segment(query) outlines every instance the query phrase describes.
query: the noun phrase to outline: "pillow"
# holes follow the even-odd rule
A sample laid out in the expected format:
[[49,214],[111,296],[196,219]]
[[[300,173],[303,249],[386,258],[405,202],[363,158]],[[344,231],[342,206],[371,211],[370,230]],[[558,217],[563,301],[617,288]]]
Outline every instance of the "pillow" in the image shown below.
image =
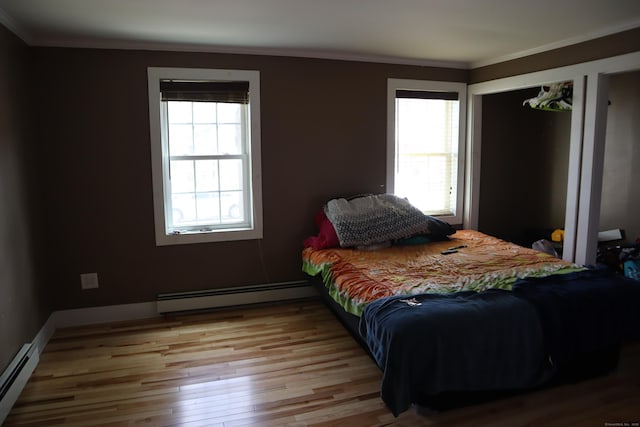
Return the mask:
[[334,228],[332,224],[325,215],[324,210],[320,210],[315,217],[316,224],[319,231],[317,236],[313,236],[309,237],[303,241],[303,247],[310,247],[317,250],[322,249],[340,247],[339,242]]
[[429,234],[432,239],[437,240],[441,240],[447,236],[454,234],[457,231],[448,223],[435,217],[427,216],[429,223]]
[[439,235],[447,235],[455,232],[451,226],[445,222],[423,214],[420,210],[412,205],[406,200],[390,194],[379,194],[355,198],[350,200],[344,199],[334,199],[329,201],[324,209],[326,216],[333,226],[341,247],[348,247],[367,246],[406,238],[422,234],[431,234],[432,230]]

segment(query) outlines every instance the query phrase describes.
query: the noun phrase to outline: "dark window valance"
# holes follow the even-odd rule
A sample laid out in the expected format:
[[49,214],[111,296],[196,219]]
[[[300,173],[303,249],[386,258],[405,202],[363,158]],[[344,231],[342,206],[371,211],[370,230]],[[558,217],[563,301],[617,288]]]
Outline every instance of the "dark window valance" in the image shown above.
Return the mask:
[[243,81],[227,81],[223,82],[211,81],[168,81],[160,81],[161,100],[166,101],[197,101],[235,103],[248,104],[249,100],[249,82]]
[[459,96],[458,92],[444,92],[432,91],[410,90],[396,90],[396,98],[423,99],[451,100],[459,100]]

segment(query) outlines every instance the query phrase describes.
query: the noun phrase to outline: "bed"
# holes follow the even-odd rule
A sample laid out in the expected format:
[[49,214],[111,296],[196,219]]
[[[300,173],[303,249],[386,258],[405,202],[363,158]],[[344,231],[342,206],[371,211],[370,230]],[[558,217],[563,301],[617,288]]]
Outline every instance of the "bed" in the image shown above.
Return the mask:
[[455,230],[448,224],[423,214],[405,200],[389,195],[367,195],[350,199],[333,199],[315,216],[319,233],[305,240],[302,255],[303,271],[313,277],[330,307],[383,371],[381,397],[394,415],[406,411],[413,403],[440,409],[497,395],[528,390],[548,385],[561,378],[581,378],[609,371],[616,366],[620,344],[640,338],[640,284],[602,269],[585,268],[532,249],[522,247],[474,230]]

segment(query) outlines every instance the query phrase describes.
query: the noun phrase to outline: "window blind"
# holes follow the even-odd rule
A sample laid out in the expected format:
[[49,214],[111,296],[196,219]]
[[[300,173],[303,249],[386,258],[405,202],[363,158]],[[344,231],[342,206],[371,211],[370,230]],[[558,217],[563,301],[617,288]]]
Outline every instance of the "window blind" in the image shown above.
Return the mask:
[[249,82],[243,81],[218,82],[214,81],[185,81],[163,80],[160,84],[161,97],[162,101],[178,101],[211,102],[234,103],[249,104]]
[[439,92],[412,90],[396,90],[396,166],[395,193],[407,199],[429,215],[452,215],[455,204],[457,168],[458,114],[458,92]]
[[459,100],[459,96],[458,92],[448,92],[432,91],[410,90],[396,90],[396,98],[411,99],[422,99],[445,100],[455,101]]

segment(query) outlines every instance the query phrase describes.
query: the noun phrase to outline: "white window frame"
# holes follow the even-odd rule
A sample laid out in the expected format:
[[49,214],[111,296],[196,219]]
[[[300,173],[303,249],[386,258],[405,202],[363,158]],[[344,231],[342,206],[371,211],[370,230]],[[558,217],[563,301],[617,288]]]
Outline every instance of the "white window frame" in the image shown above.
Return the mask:
[[[249,70],[202,69],[184,68],[170,68],[148,67],[148,84],[150,131],[155,233],[157,246],[198,243],[258,239],[263,237],[262,216],[260,126],[260,80],[259,71]],[[162,133],[160,81],[173,79],[191,81],[249,81],[249,136],[247,147],[249,158],[249,186],[245,194],[245,205],[250,206],[248,225],[234,228],[231,224],[228,228],[175,233],[167,232],[167,216],[165,201],[169,190],[166,179],[169,163],[168,144]]]
[[396,136],[396,90],[414,90],[432,92],[457,92],[459,96],[459,119],[456,199],[453,215],[442,215],[437,217],[454,225],[462,224],[463,215],[464,181],[465,150],[467,99],[467,87],[466,83],[436,81],[401,79],[389,78],[387,86],[387,160],[386,189],[387,193],[394,194],[395,180]]

